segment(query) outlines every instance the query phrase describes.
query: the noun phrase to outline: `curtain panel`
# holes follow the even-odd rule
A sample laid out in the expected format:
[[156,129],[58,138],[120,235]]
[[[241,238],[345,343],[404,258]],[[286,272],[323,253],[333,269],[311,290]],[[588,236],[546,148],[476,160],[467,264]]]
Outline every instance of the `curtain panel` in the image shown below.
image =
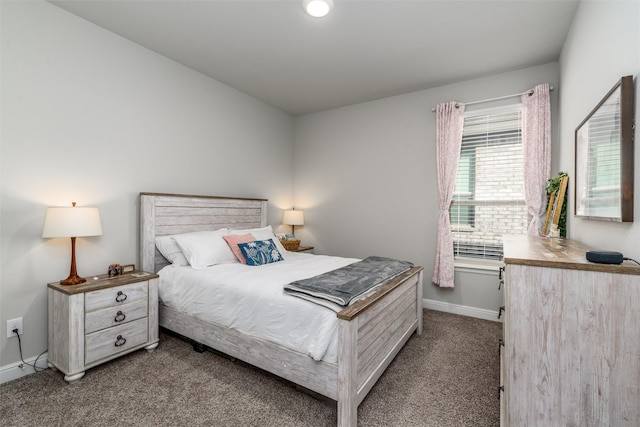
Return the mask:
[[529,214],[533,217],[528,229],[528,235],[540,235],[541,228],[546,208],[546,200],[545,183],[550,178],[551,168],[551,124],[549,84],[545,83],[536,86],[533,91],[522,95],[521,99],[522,105],[522,131],[525,201]]
[[437,179],[439,194],[439,216],[437,234],[435,260],[432,278],[432,282],[441,287],[454,287],[454,254],[453,241],[450,223],[449,210],[453,196],[463,133],[465,104],[453,102],[439,104],[436,109],[436,161]]

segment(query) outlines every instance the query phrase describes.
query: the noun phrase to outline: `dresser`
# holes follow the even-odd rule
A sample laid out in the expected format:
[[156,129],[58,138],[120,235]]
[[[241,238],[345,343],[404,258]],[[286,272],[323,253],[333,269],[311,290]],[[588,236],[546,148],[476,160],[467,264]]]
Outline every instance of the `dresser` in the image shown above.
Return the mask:
[[585,253],[589,248],[575,241],[524,236],[506,236],[504,240],[505,290],[504,334],[501,349],[501,426],[640,426],[640,266],[627,261],[621,265],[594,264],[585,260]]
[[111,277],[105,275],[89,278],[84,284],[67,286],[61,285],[57,282],[48,284],[48,362],[50,367],[59,370],[65,374],[64,379],[69,382],[80,380],[87,369],[142,348],[152,352],[158,345],[158,275],[137,271],[129,274]]

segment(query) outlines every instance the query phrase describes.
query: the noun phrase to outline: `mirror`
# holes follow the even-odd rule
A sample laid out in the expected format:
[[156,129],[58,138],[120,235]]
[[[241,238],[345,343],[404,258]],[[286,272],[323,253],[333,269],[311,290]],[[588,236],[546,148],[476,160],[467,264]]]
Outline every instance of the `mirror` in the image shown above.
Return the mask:
[[626,76],[619,81],[576,129],[575,134],[575,215],[583,218],[622,222],[633,222],[633,198],[634,194],[633,173],[634,104],[633,95],[633,76]]

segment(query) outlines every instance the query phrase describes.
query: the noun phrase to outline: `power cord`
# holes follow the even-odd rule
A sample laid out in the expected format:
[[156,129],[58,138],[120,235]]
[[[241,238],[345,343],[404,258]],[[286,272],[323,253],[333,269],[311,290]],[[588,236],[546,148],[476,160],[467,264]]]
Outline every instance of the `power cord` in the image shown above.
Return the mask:
[[623,260],[626,260],[634,262],[639,265],[640,265],[640,262],[637,261],[633,259],[626,257],[624,257]]
[[20,356],[22,363],[33,368],[35,372],[38,372],[46,370],[48,368],[39,368],[37,367],[37,363],[40,357],[48,351],[48,349],[39,354],[34,361],[33,364],[26,362],[23,358],[20,335],[18,329],[16,328],[11,332],[15,333],[18,338]]

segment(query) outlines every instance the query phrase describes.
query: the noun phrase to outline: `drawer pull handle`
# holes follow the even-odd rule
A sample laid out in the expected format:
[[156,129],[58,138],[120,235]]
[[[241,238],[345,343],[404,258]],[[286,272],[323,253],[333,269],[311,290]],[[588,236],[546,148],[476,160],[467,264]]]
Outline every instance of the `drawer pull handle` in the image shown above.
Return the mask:
[[118,335],[116,340],[115,345],[117,347],[123,346],[126,342],[126,339],[124,338],[120,335]]
[[127,295],[122,292],[123,291],[118,291],[116,298],[115,297],[116,302],[122,302],[126,300],[127,299]]
[[115,322],[120,322],[124,321],[126,317],[124,313],[121,312],[123,311],[118,311],[114,319]]

